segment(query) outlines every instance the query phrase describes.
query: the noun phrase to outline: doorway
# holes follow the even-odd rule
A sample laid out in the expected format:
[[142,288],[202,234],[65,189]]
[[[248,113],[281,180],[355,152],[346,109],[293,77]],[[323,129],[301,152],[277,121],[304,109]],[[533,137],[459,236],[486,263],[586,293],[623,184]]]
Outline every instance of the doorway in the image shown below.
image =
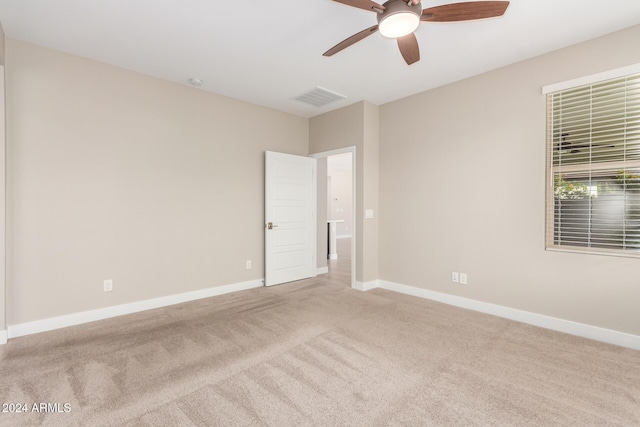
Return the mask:
[[[317,204],[318,214],[318,241],[324,243],[323,248],[318,250],[318,265],[326,265],[324,272],[328,272],[331,280],[335,279],[354,288],[356,257],[355,245],[356,233],[355,209],[356,192],[355,171],[356,167],[355,146],[310,155],[318,160],[318,200]],[[326,162],[326,167],[319,167],[322,162]],[[326,191],[321,190],[322,185],[326,185]]]

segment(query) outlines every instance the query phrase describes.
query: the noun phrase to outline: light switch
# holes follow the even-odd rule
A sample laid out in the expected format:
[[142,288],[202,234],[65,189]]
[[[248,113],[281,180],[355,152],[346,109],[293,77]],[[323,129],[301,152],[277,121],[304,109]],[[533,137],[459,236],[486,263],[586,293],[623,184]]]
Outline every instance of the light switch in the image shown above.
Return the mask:
[[371,209],[366,209],[365,212],[365,218],[367,219],[374,218],[374,211]]

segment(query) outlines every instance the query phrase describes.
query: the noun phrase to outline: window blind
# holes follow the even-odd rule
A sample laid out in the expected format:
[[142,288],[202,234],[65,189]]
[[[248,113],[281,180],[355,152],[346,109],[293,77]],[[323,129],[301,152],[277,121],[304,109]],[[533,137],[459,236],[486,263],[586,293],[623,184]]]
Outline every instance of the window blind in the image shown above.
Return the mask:
[[640,73],[627,76],[566,89],[547,94],[547,154],[548,176],[547,199],[547,248],[562,248],[611,253],[640,255]]

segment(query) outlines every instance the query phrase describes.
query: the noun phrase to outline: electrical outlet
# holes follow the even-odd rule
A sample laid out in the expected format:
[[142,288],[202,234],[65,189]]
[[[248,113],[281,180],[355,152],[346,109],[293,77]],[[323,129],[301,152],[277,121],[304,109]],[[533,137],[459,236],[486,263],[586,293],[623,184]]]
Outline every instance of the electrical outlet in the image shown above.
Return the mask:
[[459,283],[459,273],[457,272],[452,272],[451,275],[451,281],[455,283]]
[[104,292],[109,292],[113,290],[113,281],[112,279],[108,279],[103,281],[103,288]]
[[467,274],[465,273],[460,273],[459,277],[460,281],[460,284],[466,284],[468,283],[467,279]]
[[248,270],[252,268],[252,262],[251,260],[247,260],[246,263],[246,269]]

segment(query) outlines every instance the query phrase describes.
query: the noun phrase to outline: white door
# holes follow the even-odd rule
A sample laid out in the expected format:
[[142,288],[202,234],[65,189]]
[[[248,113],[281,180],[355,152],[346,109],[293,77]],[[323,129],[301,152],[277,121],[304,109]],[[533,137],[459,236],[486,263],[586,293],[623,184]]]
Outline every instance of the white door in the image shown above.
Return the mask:
[[266,152],[265,175],[265,285],[269,286],[316,276],[316,221],[315,217],[316,201],[316,160],[312,158],[273,152]]

